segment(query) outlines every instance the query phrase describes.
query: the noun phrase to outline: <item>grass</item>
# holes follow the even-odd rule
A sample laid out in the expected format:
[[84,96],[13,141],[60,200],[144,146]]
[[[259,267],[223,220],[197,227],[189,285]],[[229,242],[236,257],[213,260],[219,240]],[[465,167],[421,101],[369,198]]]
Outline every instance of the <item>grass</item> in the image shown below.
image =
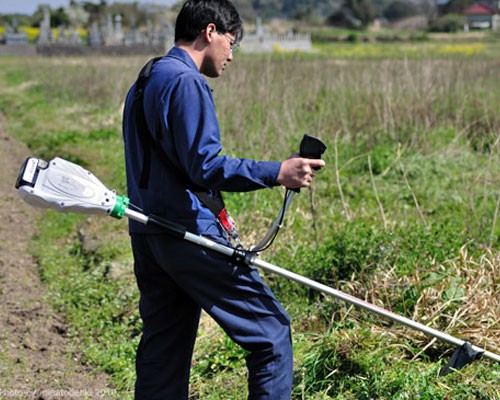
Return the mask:
[[[486,41],[472,53],[454,42],[455,51],[443,52],[448,44],[417,43],[412,57],[400,53],[406,44],[355,44],[323,45],[317,54],[238,55],[225,77],[212,82],[226,152],[230,155],[281,160],[296,149],[304,132],[323,138],[328,147],[325,157],[328,167],[321,171],[313,189],[297,196],[273,249],[263,256],[267,260],[495,351],[500,348],[499,281],[500,262],[499,185],[500,78],[494,72],[498,62],[492,55],[499,43]],[[485,359],[446,377],[436,376],[453,349],[427,337],[315,293],[283,279],[268,275],[264,276],[293,318],[296,371],[295,399],[498,399],[499,366]],[[123,193],[125,182],[120,126],[122,101],[144,58],[29,59],[0,59],[0,110],[6,117],[6,130],[29,145],[34,155],[49,159],[57,155],[88,167],[109,186]],[[133,358],[140,331],[137,297],[126,230],[122,221],[47,212],[40,220],[32,248],[54,305],[66,315],[75,344],[83,349],[85,361],[109,373],[117,389],[126,399],[134,381]],[[244,355],[209,318],[203,318],[195,353],[191,380],[194,399],[240,399],[246,394]],[[254,243],[263,235],[281,204],[282,191],[276,190],[227,195],[227,202],[247,244]],[[366,54],[356,53],[355,47],[366,48]]]
[[381,42],[377,43],[362,42],[348,43],[323,43],[315,46],[319,54],[327,56],[333,54],[337,57],[343,59],[376,59],[380,60],[389,58],[396,59],[421,59],[459,57],[474,57],[478,56],[486,58],[494,59],[499,49],[498,43],[476,40],[464,42],[459,41],[446,43],[448,42],[431,41],[417,42],[411,41],[398,44]]

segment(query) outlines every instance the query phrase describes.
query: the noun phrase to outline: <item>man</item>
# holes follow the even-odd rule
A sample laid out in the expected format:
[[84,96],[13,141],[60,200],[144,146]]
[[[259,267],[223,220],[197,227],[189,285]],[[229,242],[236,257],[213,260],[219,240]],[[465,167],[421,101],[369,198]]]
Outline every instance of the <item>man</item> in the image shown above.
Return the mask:
[[[214,78],[220,76],[233,59],[233,52],[243,35],[242,20],[230,0],[187,0],[176,18],[175,46],[152,67],[141,97],[137,82],[132,86],[126,100],[123,123],[128,189],[131,202],[149,214],[154,214],[183,225],[191,232],[207,236],[220,243],[229,244],[228,234],[197,192],[201,192],[210,198],[218,197],[219,191],[247,191],[283,185],[289,188],[309,187],[317,169],[325,165],[322,160],[291,158],[283,162],[236,159],[221,154],[220,134],[211,91],[202,74]],[[137,351],[136,364],[137,378],[135,387],[136,399],[187,400],[191,360],[201,309],[210,314],[232,339],[249,352],[247,358],[249,399],[289,400],[292,386],[292,352],[289,317],[254,268],[233,261],[223,256],[168,235],[159,228],[130,221],[130,230],[137,282],[140,292],[140,311],[143,322],[143,334]]]

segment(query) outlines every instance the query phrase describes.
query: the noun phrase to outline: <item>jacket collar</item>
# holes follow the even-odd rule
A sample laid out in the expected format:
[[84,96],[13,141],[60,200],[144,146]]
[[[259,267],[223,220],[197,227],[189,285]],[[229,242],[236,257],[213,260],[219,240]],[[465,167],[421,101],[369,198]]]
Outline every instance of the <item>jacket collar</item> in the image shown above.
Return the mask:
[[179,60],[185,64],[190,68],[194,69],[198,71],[198,69],[194,61],[188,53],[184,50],[177,46],[175,46],[167,53],[167,57],[170,57],[175,58]]

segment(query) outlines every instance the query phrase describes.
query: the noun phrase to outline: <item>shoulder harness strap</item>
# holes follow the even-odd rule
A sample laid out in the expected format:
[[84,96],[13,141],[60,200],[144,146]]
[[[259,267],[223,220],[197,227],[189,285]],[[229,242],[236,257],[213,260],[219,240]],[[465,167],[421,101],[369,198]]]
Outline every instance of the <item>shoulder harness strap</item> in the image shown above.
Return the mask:
[[151,59],[144,65],[139,74],[136,83],[134,98],[134,106],[136,117],[137,129],[142,148],[143,148],[143,166],[139,183],[139,187],[144,189],[148,187],[151,163],[151,152],[146,150],[147,148],[154,149],[153,140],[152,136],[149,133],[144,111],[143,98],[144,100],[144,88],[150,76],[153,65],[163,57],[156,57]]

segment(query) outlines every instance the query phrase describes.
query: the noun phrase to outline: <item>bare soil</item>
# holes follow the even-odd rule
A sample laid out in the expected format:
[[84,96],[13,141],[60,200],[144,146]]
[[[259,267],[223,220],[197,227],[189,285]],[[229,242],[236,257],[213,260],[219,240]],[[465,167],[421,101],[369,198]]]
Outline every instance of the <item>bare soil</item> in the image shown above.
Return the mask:
[[40,280],[35,260],[30,255],[29,246],[34,230],[35,218],[41,211],[27,205],[20,199],[14,186],[20,166],[29,153],[28,149],[8,135],[2,128],[2,121],[0,116],[0,157],[2,161],[0,172],[0,399],[46,400],[57,399],[107,399],[116,398],[116,393],[109,384],[107,375],[100,373],[95,373],[91,367],[80,364],[78,354],[82,354],[86,349],[72,349],[72,343],[66,335],[67,329],[64,319],[46,303],[46,289]]

